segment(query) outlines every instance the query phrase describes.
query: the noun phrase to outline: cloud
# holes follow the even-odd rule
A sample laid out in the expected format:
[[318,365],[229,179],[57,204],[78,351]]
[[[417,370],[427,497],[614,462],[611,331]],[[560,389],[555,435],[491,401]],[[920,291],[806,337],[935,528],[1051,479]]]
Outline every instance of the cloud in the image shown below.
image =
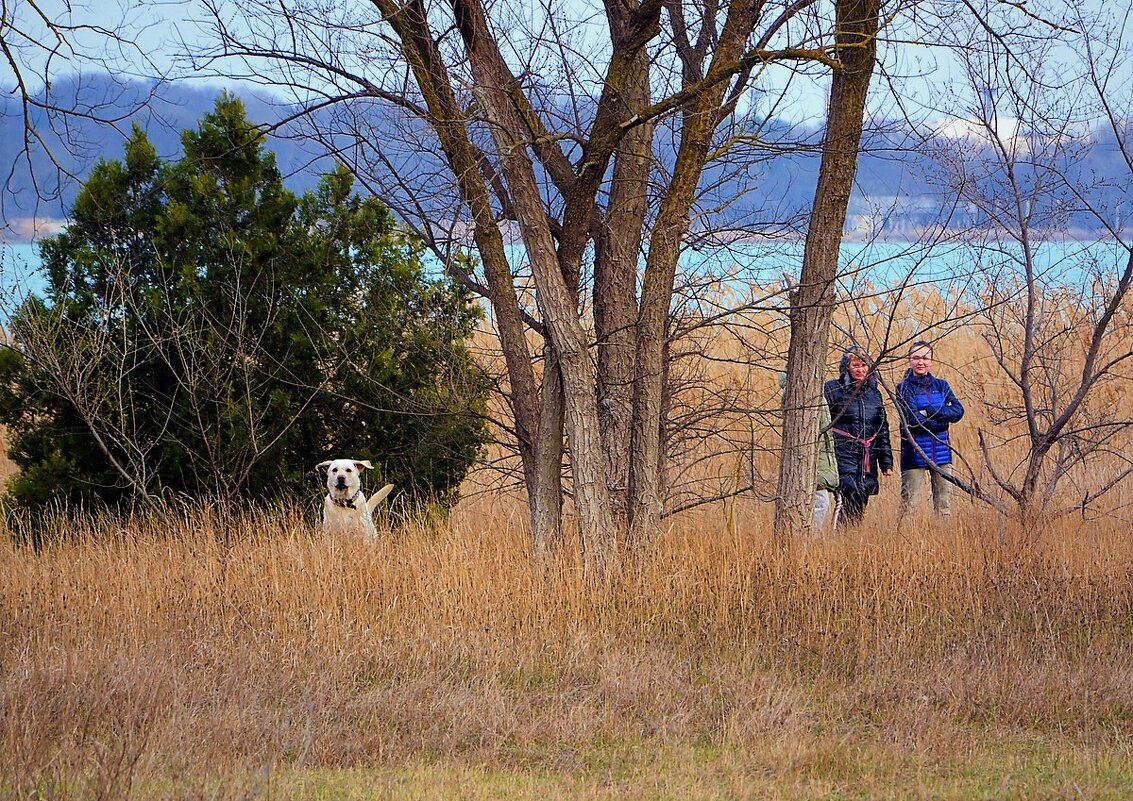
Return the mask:
[[1009,117],[995,118],[987,121],[983,120],[957,117],[943,117],[938,119],[933,127],[934,137],[953,141],[987,145],[994,141],[998,141],[1008,150],[1015,153],[1025,153],[1030,151],[1030,146],[1026,137],[1021,133],[1018,119]]
[[933,130],[934,135],[946,138],[957,139],[974,139],[988,142],[993,131],[1000,140],[1008,141],[1019,137],[1019,121],[1014,118],[998,118],[988,122],[982,120],[953,117],[943,117],[937,120]]

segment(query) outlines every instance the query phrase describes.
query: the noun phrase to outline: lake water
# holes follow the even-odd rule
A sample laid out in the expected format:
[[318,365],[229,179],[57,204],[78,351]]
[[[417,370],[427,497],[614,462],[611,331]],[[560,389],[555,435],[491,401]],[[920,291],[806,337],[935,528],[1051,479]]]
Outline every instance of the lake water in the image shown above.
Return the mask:
[[[882,242],[865,244],[848,242],[842,246],[842,283],[845,288],[867,280],[875,286],[891,286],[902,283],[925,285],[962,292],[972,283],[974,274],[994,281],[996,275],[1019,274],[1018,249],[1008,244],[977,247],[965,244],[940,243],[929,246],[917,243]],[[688,249],[681,258],[681,270],[687,276],[710,276],[712,280],[739,286],[750,282],[759,286],[783,282],[785,274],[797,278],[802,259],[802,242],[744,242]],[[1036,267],[1045,285],[1083,286],[1100,280],[1104,285],[1115,281],[1130,256],[1118,243],[1074,242],[1042,243],[1037,249]],[[0,243],[0,320],[5,318],[31,292],[42,294],[45,285],[35,244]],[[512,250],[517,262],[521,259],[522,250],[518,248]]]
[[[1020,250],[1012,244],[974,245],[959,243],[938,243],[931,245],[920,243],[883,242],[864,243],[846,242],[841,249],[840,281],[844,286],[867,280],[876,286],[893,286],[903,283],[958,287],[969,285],[976,275],[987,277],[1021,273]],[[718,275],[729,276],[763,285],[771,281],[782,281],[785,274],[797,279],[803,257],[803,242],[777,244],[745,242],[728,246],[690,250],[682,258],[682,265],[690,272],[702,272],[707,269]],[[1042,283],[1049,285],[1083,285],[1096,279],[1113,280],[1125,267],[1130,254],[1116,242],[1042,242],[1035,250],[1034,268]]]

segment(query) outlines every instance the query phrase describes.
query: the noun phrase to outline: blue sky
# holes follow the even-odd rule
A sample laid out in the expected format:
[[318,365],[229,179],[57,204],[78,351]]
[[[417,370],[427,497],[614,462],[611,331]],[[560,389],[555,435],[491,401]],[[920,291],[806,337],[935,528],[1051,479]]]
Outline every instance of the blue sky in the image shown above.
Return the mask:
[[[125,32],[124,42],[116,42],[97,32],[79,29],[67,35],[75,50],[68,58],[57,56],[52,68],[57,75],[76,68],[102,70],[140,77],[173,70],[183,76],[187,74],[174,58],[182,48],[181,38],[200,36],[195,20],[203,19],[202,0],[35,0],[39,8],[49,16],[83,25],[96,25]],[[870,113],[890,118],[903,113],[928,121],[938,117],[955,115],[959,108],[956,82],[960,77],[953,59],[946,50],[890,43],[884,47],[884,71],[875,81]],[[767,70],[764,85],[789,91],[789,98],[776,106],[777,116],[807,122],[821,122],[829,78],[822,70],[801,76],[781,67]],[[905,37],[910,19],[923,26],[936,4],[923,4],[906,8],[894,17],[889,39]],[[1069,7],[1081,9],[1088,18],[1129,14],[1129,3],[1083,0]],[[1031,0],[1025,7],[1042,16],[1054,17],[1064,0]],[[31,73],[42,68],[44,52],[31,45],[20,52],[33,68]],[[30,0],[15,0],[16,15],[25,20],[32,20]],[[994,13],[1019,13],[1005,4],[987,0]],[[578,8],[586,14],[600,14],[600,5],[578,3]],[[28,32],[45,42],[42,27],[29,22]],[[896,87],[904,105],[899,107],[890,89]],[[532,6],[537,0],[520,0]],[[68,18],[64,11],[69,5],[71,13]],[[898,7],[891,1],[886,9]]]

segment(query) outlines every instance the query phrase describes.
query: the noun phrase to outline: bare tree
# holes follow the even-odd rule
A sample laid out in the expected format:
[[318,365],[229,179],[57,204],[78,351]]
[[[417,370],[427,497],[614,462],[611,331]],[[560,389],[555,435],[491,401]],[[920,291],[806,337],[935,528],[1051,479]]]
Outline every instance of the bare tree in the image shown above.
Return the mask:
[[[104,263],[106,294],[101,300],[105,313],[85,318],[68,314],[62,303],[49,307],[34,299],[20,309],[13,332],[20,354],[50,378],[42,390],[65,399],[103,455],[116,479],[139,504],[161,511],[161,473],[166,467],[168,440],[179,432],[191,441],[178,443],[195,453],[195,461],[183,460],[178,468],[199,474],[197,484],[210,489],[218,500],[231,501],[247,487],[250,472],[297,419],[320,388],[305,389],[307,401],[284,419],[264,401],[272,381],[289,377],[284,366],[271,360],[260,339],[274,320],[274,306],[258,310],[262,318],[251,324],[246,299],[240,290],[227,292],[224,308],[180,303],[168,297],[139,297],[129,263]],[[149,386],[145,374],[155,361],[172,380],[172,391]],[[234,441],[227,426],[218,424],[220,398],[227,400],[226,423],[247,433],[242,442]],[[2,308],[7,315],[17,310]]]
[[1115,400],[1131,376],[1133,332],[1130,317],[1130,285],[1133,280],[1133,244],[1119,217],[1133,180],[1133,154],[1129,142],[1130,94],[1128,15],[1088,17],[1078,5],[1069,4],[1008,35],[990,35],[987,27],[956,26],[966,85],[950,97],[971,97],[973,102],[953,112],[962,124],[953,124],[952,136],[939,138],[936,154],[967,218],[966,238],[978,246],[974,300],[978,323],[1007,389],[983,397],[991,426],[978,432],[980,456],[989,479],[964,488],[1003,511],[1018,515],[1028,530],[1053,516],[1087,508],[1133,472],[1129,451],[1133,421]]
[[[756,75],[813,64],[841,76],[832,106],[839,157],[824,165],[825,185],[839,199],[849,194],[861,106],[879,25],[878,5],[813,0],[716,4],[665,2],[606,3],[595,18],[566,3],[484,5],[478,1],[347,4],[335,11],[252,0],[205,0],[217,48],[194,59],[193,67],[289,89],[311,134],[345,160],[432,243],[449,268],[488,299],[507,365],[508,388],[537,550],[554,546],[560,538],[564,433],[582,548],[591,564],[600,566],[617,547],[652,537],[665,505],[663,454],[673,301],[683,243],[727,217],[705,215],[706,169],[760,135]],[[814,217],[810,234],[828,244],[842,219],[834,212]],[[480,264],[473,270],[454,257],[454,245],[473,243]],[[523,254],[517,261],[506,234],[517,231]],[[516,291],[526,274],[534,294]]]
[[[18,322],[13,333],[20,344],[21,352],[43,372],[56,378],[49,390],[66,399],[119,480],[141,504],[157,508],[157,500],[154,495],[156,467],[153,455],[158,448],[160,433],[167,421],[158,420],[156,426],[150,425],[161,408],[147,403],[140,409],[133,393],[127,392],[136,363],[148,357],[147,350],[118,335],[116,329],[122,322],[122,317],[80,322],[68,319],[60,307],[47,308],[37,301],[30,301],[35,304]],[[126,298],[115,293],[106,298],[109,306],[121,307]],[[15,310],[5,307],[6,316]]]

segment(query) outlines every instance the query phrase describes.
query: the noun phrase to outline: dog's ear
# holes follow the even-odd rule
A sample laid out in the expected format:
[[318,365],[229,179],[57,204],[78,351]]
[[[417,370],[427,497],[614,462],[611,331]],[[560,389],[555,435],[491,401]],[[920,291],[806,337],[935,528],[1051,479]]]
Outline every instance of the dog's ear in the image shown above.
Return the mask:
[[360,472],[364,469],[372,469],[372,464],[367,460],[358,460],[354,462],[355,466]]
[[324,471],[329,467],[333,460],[328,460],[318,463],[315,468],[317,471],[322,470]]

